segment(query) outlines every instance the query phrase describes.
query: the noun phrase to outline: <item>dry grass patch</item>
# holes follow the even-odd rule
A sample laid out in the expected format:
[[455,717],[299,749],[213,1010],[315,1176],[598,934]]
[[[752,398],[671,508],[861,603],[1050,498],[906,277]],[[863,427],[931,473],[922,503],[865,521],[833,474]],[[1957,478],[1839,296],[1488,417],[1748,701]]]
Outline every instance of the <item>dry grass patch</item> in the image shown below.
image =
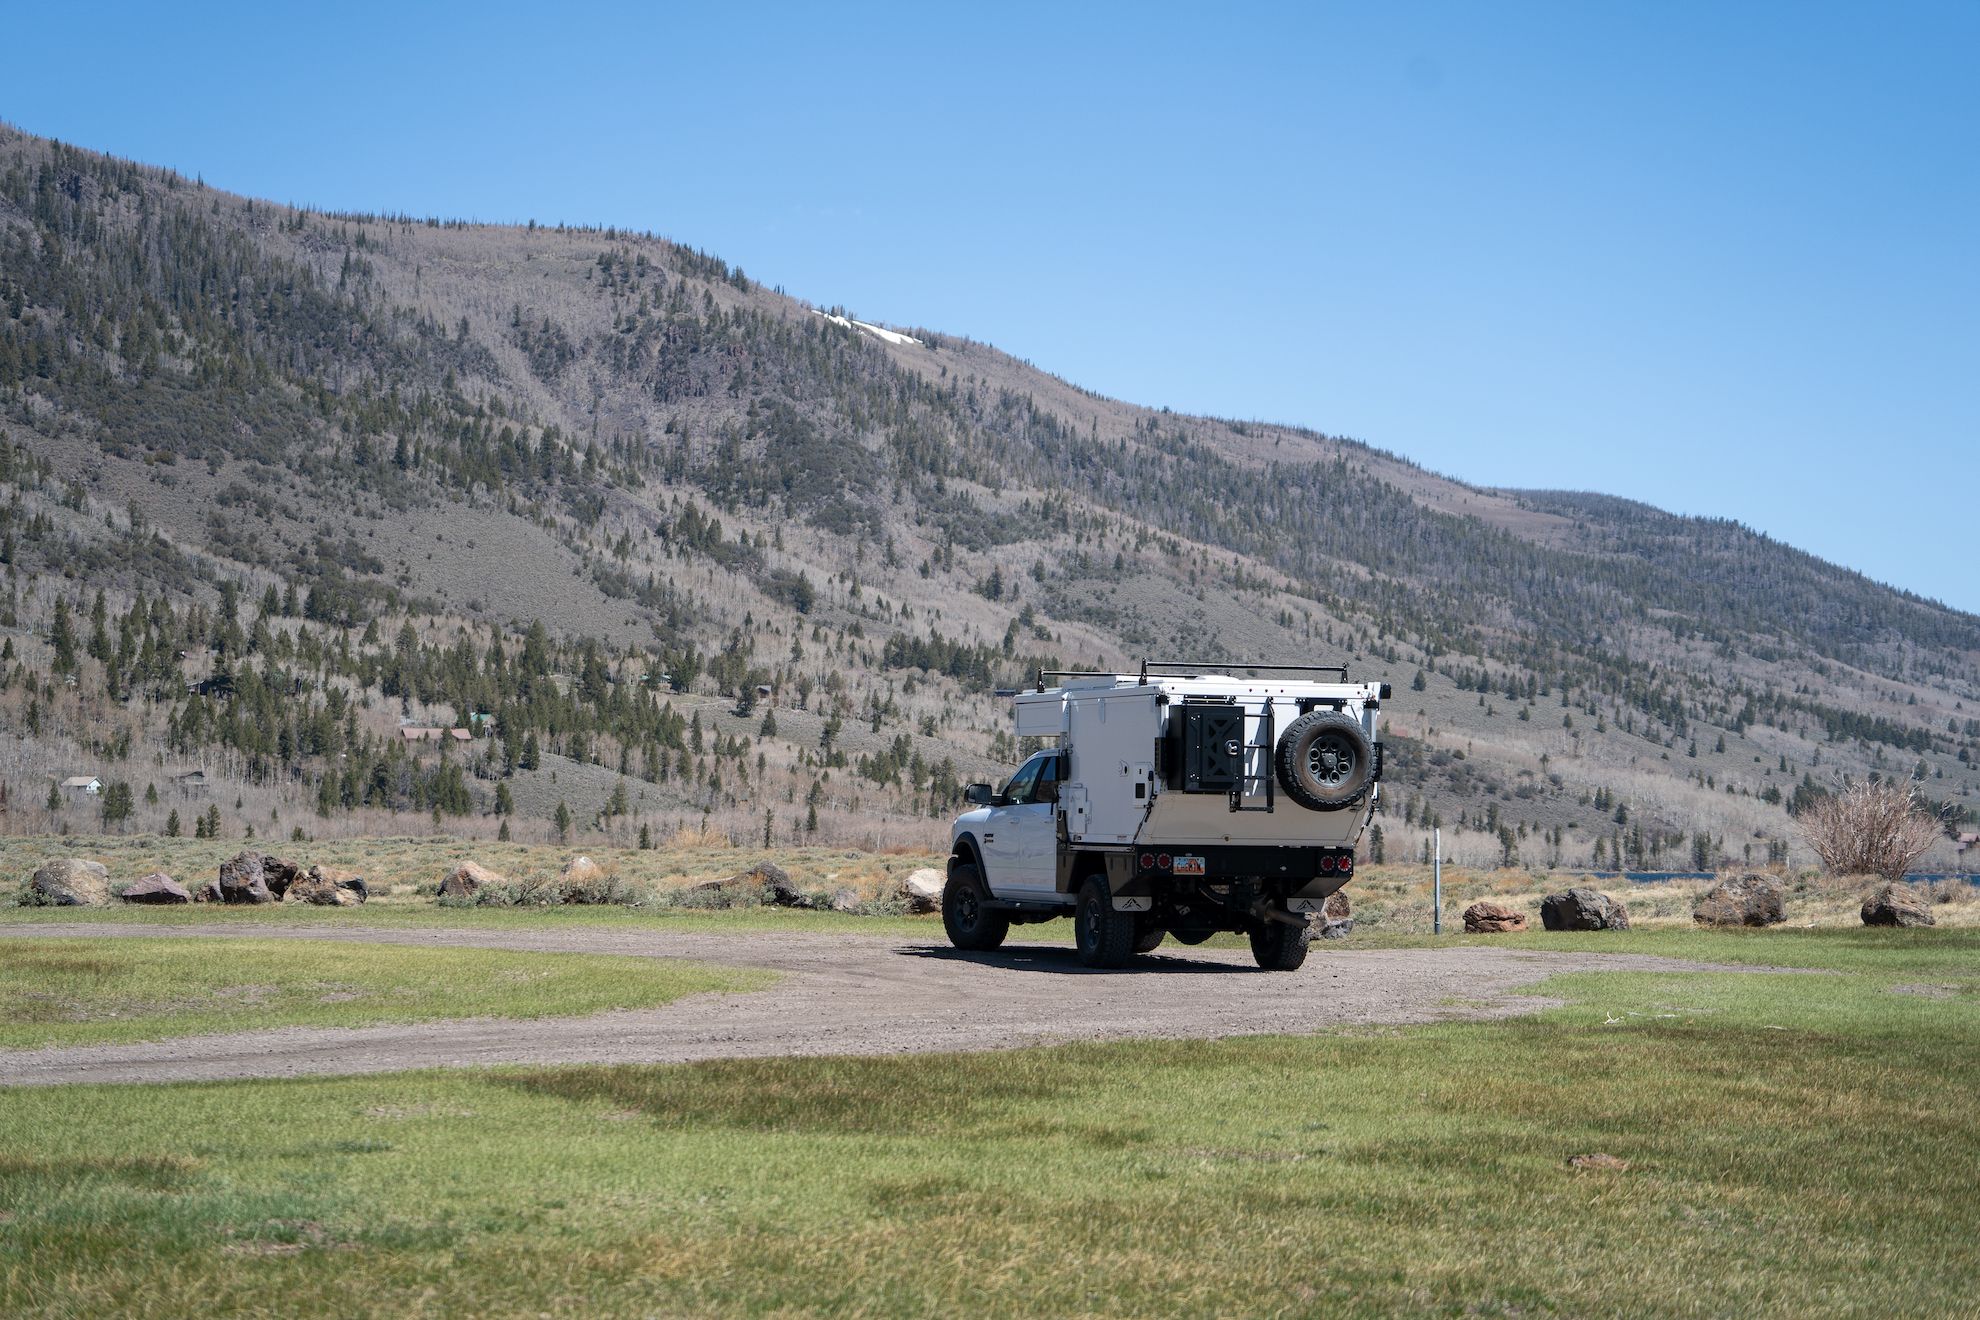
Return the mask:
[[[1443,885],[1445,933],[1461,931],[1464,907],[1485,898],[1525,912],[1532,929],[1539,930],[1542,898],[1579,884],[1605,892],[1628,906],[1632,926],[1690,927],[1693,907],[1713,881],[1685,880],[1639,883],[1572,872],[1541,873],[1520,869],[1479,870],[1446,866]],[[1431,868],[1412,864],[1362,867],[1347,889],[1359,934],[1428,934],[1431,930],[1433,879]],[[1830,876],[1813,869],[1790,872],[1777,868],[1771,871],[1785,885],[1786,926],[1801,928],[1858,927],[1862,898],[1884,881],[1874,876]],[[1959,927],[1980,926],[1980,885],[1944,880],[1922,888],[1929,894],[1938,924]]]

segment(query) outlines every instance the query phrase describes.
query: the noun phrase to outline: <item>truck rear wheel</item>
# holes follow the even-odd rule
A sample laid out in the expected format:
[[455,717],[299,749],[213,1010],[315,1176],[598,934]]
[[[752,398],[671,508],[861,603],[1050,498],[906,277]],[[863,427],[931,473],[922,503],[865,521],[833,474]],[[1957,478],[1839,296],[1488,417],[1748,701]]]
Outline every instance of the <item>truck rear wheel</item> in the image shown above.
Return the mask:
[[1152,952],[1162,944],[1168,932],[1161,926],[1149,923],[1138,926],[1133,946],[1133,952],[1138,955],[1144,955]]
[[1008,934],[1010,923],[1007,917],[988,908],[981,880],[974,864],[964,863],[954,867],[943,891],[942,906],[943,923],[951,943],[959,949],[978,951],[992,950],[1000,946]]
[[1103,878],[1092,877],[1081,888],[1074,917],[1076,945],[1081,962],[1091,967],[1116,968],[1124,965],[1132,954],[1136,935],[1134,914],[1114,912],[1109,891]]
[[1324,811],[1344,809],[1360,802],[1371,786],[1375,769],[1373,750],[1367,734],[1357,720],[1341,711],[1313,710],[1295,720],[1278,741],[1274,756],[1277,778],[1288,796],[1305,808]]
[[1269,971],[1295,971],[1302,965],[1308,952],[1309,932],[1305,925],[1294,925],[1277,921],[1269,921],[1262,929],[1253,931],[1250,936],[1250,944],[1255,959],[1260,968]]

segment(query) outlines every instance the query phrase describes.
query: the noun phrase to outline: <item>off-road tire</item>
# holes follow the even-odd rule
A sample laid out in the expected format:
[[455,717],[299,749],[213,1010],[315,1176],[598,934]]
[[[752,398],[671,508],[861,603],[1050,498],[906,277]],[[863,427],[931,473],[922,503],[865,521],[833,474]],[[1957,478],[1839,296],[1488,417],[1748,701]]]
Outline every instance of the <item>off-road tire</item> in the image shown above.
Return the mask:
[[1306,925],[1295,925],[1269,920],[1263,927],[1250,933],[1250,945],[1256,962],[1262,970],[1288,972],[1296,970],[1304,963],[1308,950],[1310,933]]
[[1313,710],[1291,722],[1277,743],[1274,758],[1277,779],[1288,796],[1301,806],[1318,811],[1342,810],[1356,805],[1369,793],[1375,771],[1374,752],[1369,738],[1357,719],[1337,710]]
[[1076,945],[1080,961],[1089,967],[1116,968],[1123,966],[1133,954],[1136,931],[1134,914],[1114,912],[1109,891],[1103,878],[1088,878],[1080,891],[1074,915]]
[[1009,934],[1010,922],[1006,916],[986,907],[987,898],[975,864],[964,863],[954,867],[944,888],[942,900],[943,923],[951,943],[960,950],[985,951],[999,948]]
[[1132,948],[1135,955],[1144,955],[1151,953],[1162,944],[1168,932],[1162,926],[1151,924],[1141,924],[1137,928]]

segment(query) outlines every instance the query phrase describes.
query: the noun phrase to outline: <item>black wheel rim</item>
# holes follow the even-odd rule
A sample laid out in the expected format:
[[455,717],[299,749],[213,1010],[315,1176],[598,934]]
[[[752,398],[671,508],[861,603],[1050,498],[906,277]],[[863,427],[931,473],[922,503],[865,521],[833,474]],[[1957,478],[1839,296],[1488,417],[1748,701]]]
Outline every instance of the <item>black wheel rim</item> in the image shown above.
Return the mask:
[[1100,915],[1098,903],[1090,899],[1082,905],[1080,915],[1080,926],[1081,942],[1085,947],[1094,948],[1099,945]]
[[1323,733],[1309,746],[1306,759],[1308,774],[1318,786],[1324,789],[1339,789],[1350,783],[1356,772],[1356,751],[1349,739],[1335,733]]
[[980,905],[978,897],[973,888],[963,887],[958,890],[955,902],[955,908],[958,926],[966,930],[973,930],[977,925],[980,913]]

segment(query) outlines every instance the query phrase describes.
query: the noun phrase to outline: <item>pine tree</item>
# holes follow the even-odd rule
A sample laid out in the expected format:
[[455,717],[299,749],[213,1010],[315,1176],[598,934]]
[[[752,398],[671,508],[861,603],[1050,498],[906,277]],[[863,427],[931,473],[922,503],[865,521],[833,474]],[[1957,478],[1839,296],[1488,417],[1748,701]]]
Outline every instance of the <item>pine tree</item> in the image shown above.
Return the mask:
[[560,842],[567,839],[572,819],[572,814],[566,803],[560,799],[553,818],[558,838]]
[[75,672],[77,665],[76,640],[73,626],[66,600],[58,595],[55,604],[50,636],[50,641],[54,652],[52,668],[56,674],[66,674]]
[[120,825],[131,816],[133,809],[133,794],[127,782],[118,781],[107,786],[103,792],[100,804],[100,816],[104,826]]
[[169,814],[165,826],[166,836],[174,838],[179,837],[182,828],[179,814],[175,808]]

